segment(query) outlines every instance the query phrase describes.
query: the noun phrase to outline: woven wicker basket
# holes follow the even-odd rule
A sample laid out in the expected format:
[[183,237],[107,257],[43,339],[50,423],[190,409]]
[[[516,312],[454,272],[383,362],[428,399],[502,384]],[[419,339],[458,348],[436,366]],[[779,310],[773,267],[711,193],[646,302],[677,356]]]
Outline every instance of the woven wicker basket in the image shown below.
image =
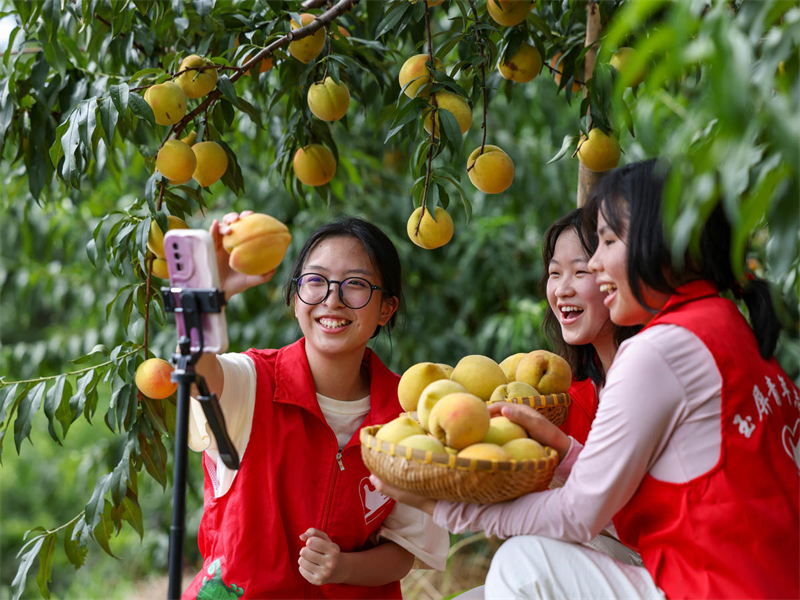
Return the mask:
[[547,447],[548,454],[546,458],[522,461],[505,461],[459,458],[453,455],[407,448],[401,445],[378,440],[374,437],[381,426],[364,427],[360,433],[363,460],[368,469],[381,480],[395,487],[433,499],[487,504],[510,500],[528,493],[547,489],[558,462],[557,451]]
[[[568,392],[550,395],[529,397],[510,398],[504,402],[507,402],[531,406],[557,426],[561,426],[566,419],[571,402]],[[497,401],[488,401],[488,405],[497,403]]]

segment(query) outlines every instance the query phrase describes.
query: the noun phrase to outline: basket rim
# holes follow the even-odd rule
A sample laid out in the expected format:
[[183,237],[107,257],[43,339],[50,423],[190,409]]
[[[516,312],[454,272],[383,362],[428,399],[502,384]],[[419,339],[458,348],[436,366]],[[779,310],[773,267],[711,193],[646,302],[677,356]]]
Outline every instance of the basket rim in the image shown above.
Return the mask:
[[549,446],[544,447],[548,454],[546,457],[537,459],[515,460],[480,459],[459,457],[446,453],[436,452],[405,447],[401,444],[379,440],[374,435],[383,425],[366,426],[360,430],[360,441],[362,446],[373,452],[392,456],[423,464],[431,464],[447,468],[483,472],[510,472],[531,470],[536,471],[544,471],[554,469],[558,464],[558,452]]
[[486,401],[487,405],[502,403],[522,404],[534,407],[556,407],[560,406],[569,407],[571,404],[571,398],[569,393],[566,392],[562,393],[536,396],[514,397],[510,397],[503,400]]

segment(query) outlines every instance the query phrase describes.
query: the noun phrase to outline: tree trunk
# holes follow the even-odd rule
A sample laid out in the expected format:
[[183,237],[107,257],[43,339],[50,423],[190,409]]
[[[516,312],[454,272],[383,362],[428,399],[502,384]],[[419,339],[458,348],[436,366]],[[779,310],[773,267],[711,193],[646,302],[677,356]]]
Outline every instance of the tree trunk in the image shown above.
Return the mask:
[[[587,4],[587,21],[585,47],[590,47],[585,56],[585,66],[584,81],[588,81],[592,76],[596,59],[596,41],[599,35],[600,27],[600,14],[598,4],[593,0]],[[577,206],[580,207],[584,205],[591,190],[597,182],[602,177],[602,173],[593,172],[579,163],[579,173],[577,191]],[[584,98],[587,94],[588,90],[584,87]]]

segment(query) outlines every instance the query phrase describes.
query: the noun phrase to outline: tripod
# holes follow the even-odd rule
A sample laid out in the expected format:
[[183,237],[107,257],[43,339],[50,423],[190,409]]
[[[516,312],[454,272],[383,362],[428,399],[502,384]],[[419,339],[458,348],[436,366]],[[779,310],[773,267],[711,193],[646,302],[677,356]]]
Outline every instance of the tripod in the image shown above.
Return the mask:
[[233,469],[239,469],[239,456],[229,437],[216,395],[210,392],[203,377],[195,372],[195,365],[203,354],[203,334],[200,317],[202,313],[219,313],[225,303],[224,292],[218,289],[195,289],[162,287],[161,291],[166,311],[182,315],[186,333],[179,341],[179,352],[172,355],[172,362],[177,366],[171,376],[171,380],[178,383],[172,521],[170,528],[168,600],[176,600],[180,598],[185,535],[185,507],[188,451],[188,427],[190,392],[193,383],[199,391],[197,399],[202,407],[217,444],[221,458],[227,467]]

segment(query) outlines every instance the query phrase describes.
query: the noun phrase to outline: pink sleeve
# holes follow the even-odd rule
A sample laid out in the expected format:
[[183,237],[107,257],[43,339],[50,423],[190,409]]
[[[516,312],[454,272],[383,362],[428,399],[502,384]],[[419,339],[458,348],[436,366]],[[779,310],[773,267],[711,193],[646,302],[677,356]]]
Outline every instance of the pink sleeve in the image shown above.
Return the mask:
[[575,461],[564,487],[526,495],[513,501],[492,505],[480,505],[438,502],[434,514],[434,522],[456,533],[469,529],[504,538],[516,535],[536,534],[567,541],[586,542],[598,534],[635,492],[644,476],[661,453],[680,419],[685,400],[683,387],[662,353],[663,348],[641,333],[623,344],[608,375],[606,386],[601,395],[598,412],[585,446],[581,451],[573,441],[563,469],[569,471],[568,461]]

